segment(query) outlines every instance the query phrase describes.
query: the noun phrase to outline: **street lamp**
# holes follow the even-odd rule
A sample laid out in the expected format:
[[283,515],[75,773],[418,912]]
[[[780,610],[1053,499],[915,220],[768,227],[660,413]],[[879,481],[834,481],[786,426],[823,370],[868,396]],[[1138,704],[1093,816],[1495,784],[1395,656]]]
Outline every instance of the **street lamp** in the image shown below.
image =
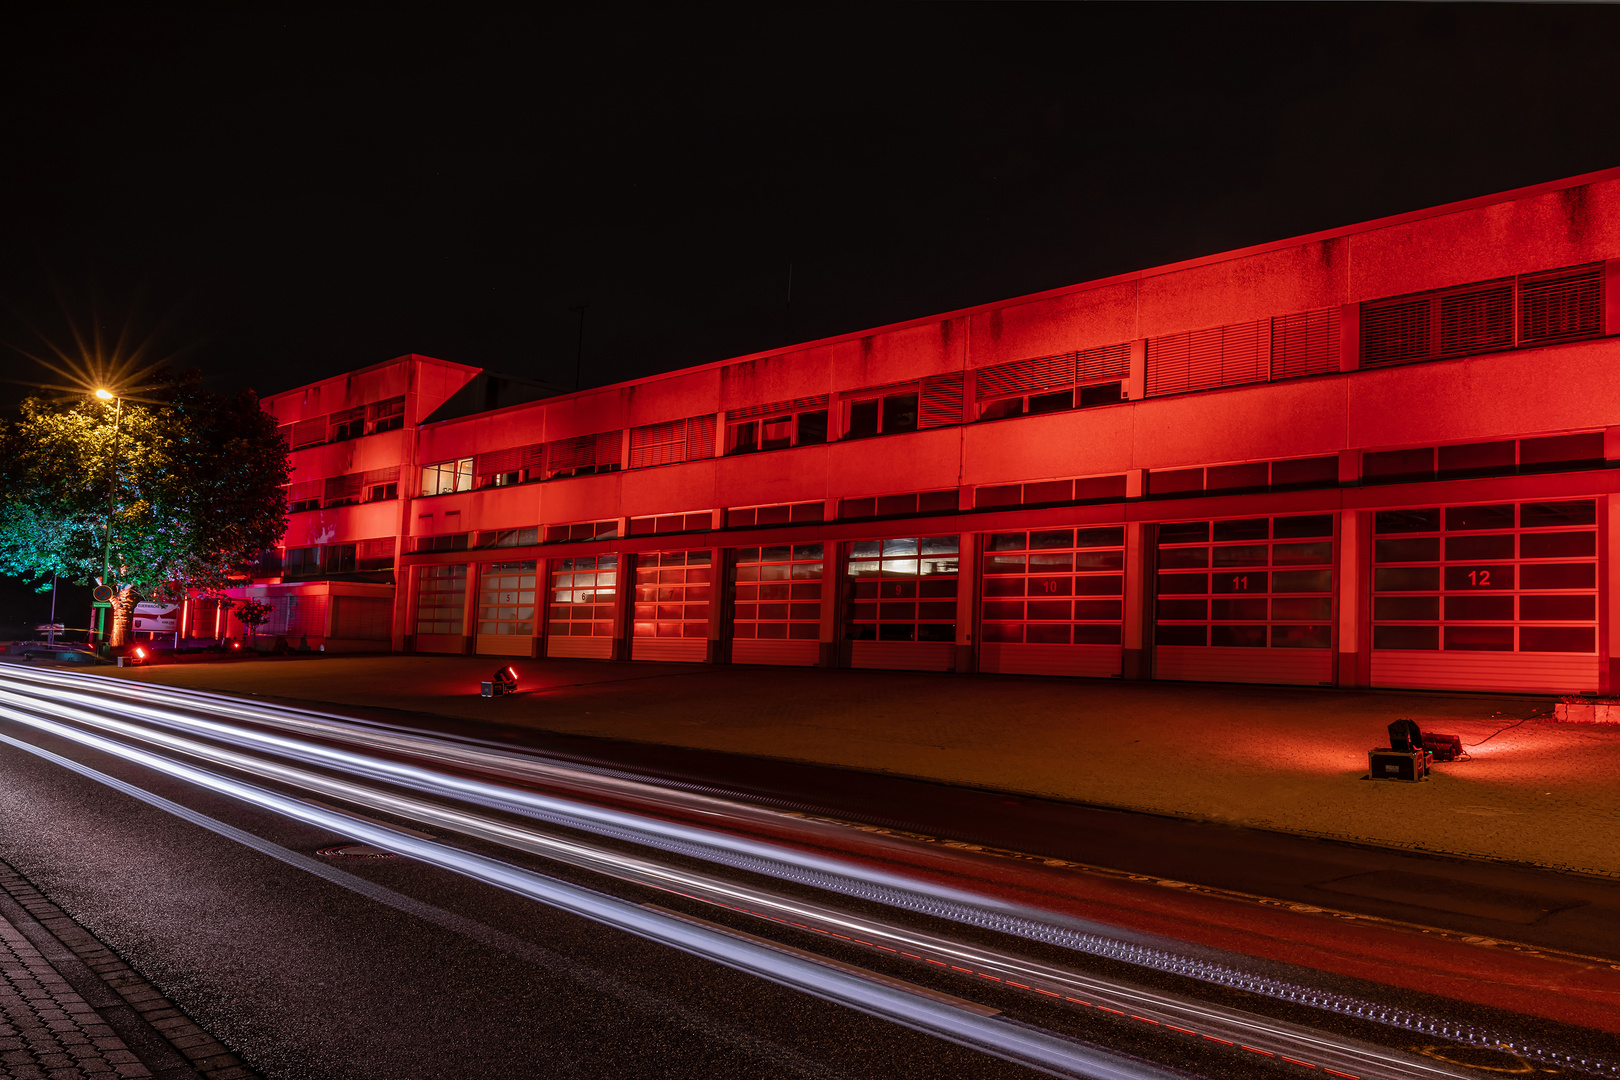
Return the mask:
[[[101,580],[102,584],[111,587],[110,560],[110,549],[117,488],[117,458],[121,416],[121,398],[104,388],[97,388],[93,396],[104,402],[113,401],[115,406],[112,453],[109,458],[109,495],[105,529],[103,574]],[[110,625],[103,627],[103,641],[110,637]],[[113,609],[108,607],[109,620]]]

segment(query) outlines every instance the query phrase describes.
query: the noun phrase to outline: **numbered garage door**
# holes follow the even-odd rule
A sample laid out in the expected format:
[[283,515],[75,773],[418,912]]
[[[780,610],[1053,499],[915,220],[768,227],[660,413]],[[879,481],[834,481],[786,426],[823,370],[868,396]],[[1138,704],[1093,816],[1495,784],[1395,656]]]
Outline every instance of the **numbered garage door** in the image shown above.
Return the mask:
[[818,664],[824,568],[824,544],[813,543],[738,549],[735,554],[733,593],[732,661],[736,663],[811,666]]
[[553,657],[611,658],[612,654],[614,607],[617,600],[618,555],[609,555],[555,559],[552,575],[546,653]]
[[1159,679],[1318,685],[1333,681],[1334,516],[1320,515],[1165,523],[1158,528],[1154,673]]
[[1595,692],[1598,688],[1597,501],[1582,501],[1437,507],[1378,511],[1374,515],[1372,681],[1380,686],[1546,692]]
[[849,544],[845,631],[853,667],[944,671],[954,669],[960,538],[955,535],[860,541]]
[[712,550],[641,552],[636,560],[632,658],[642,660],[701,662],[706,660],[713,586]]
[[984,540],[980,667],[985,672],[1112,677],[1121,675],[1123,595],[1123,526],[989,534]]

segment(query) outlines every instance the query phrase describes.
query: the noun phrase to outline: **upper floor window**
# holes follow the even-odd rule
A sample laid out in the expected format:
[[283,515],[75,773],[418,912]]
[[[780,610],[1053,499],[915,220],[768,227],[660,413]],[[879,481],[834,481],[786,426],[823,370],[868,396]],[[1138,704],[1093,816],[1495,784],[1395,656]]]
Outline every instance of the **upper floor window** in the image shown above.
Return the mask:
[[846,401],[844,437],[858,438],[884,434],[916,431],[918,427],[918,394],[914,391],[866,398],[853,398]]
[[368,408],[368,419],[373,433],[388,431],[403,427],[404,419],[405,398],[401,396],[383,401],[372,403]]
[[422,496],[472,490],[473,485],[473,458],[470,457],[426,466],[423,471]]
[[341,441],[359,437],[365,433],[365,424],[366,408],[360,407],[330,414],[329,418],[330,432],[329,441]]
[[762,417],[728,421],[727,438],[727,454],[737,454],[763,450],[785,449],[793,446],[820,444],[827,442],[828,413],[823,400],[821,408],[798,412],[786,411]]

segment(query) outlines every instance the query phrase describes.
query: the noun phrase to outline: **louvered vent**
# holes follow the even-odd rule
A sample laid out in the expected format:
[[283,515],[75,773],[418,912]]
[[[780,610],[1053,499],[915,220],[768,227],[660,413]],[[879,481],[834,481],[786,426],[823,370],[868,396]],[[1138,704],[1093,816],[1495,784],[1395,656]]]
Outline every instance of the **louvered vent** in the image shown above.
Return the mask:
[[678,462],[684,459],[686,448],[686,421],[683,419],[633,428],[631,432],[630,458],[629,467],[634,469]]
[[[544,460],[545,444],[533,444],[519,449],[521,467],[525,468],[538,469],[543,466]],[[613,433],[613,437],[617,439],[617,433]]]
[[329,505],[340,502],[358,500],[362,490],[363,473],[355,473],[341,476],[327,478],[324,483],[323,503]]
[[1147,344],[1147,396],[1156,396],[1266,380],[1269,373],[1269,319],[1171,335],[1149,340]]
[[522,468],[522,448],[517,448],[478,454],[475,461],[475,476],[484,477],[513,472]]
[[1513,282],[1505,282],[1491,286],[1438,296],[1440,355],[1450,355],[1484,352],[1509,348],[1513,345]]
[[1600,334],[1603,326],[1603,265],[1591,266],[1519,278],[1519,337],[1521,344],[1545,343]]
[[397,483],[399,477],[400,467],[396,465],[380,469],[370,470],[363,474],[363,487],[367,488],[378,484]]
[[588,435],[555,441],[548,444],[546,469],[551,472],[559,472],[597,464],[598,435]]
[[814,411],[826,410],[828,406],[828,395],[822,395],[726,411],[726,416],[728,423]]
[[685,460],[691,461],[711,458],[715,457],[717,422],[717,414],[706,414],[690,418],[686,423],[686,447]]
[[595,464],[600,467],[611,466],[616,468],[622,464],[623,454],[623,431],[613,431],[593,435]]
[[1361,310],[1361,350],[1360,367],[1365,368],[1385,366],[1423,359],[1431,355],[1431,298],[1412,299],[1364,304]]
[[1129,376],[1130,358],[1130,343],[1123,343],[1081,351],[1076,354],[1075,379],[1077,385],[1123,379]]
[[1019,396],[1034,392],[1071,386],[1074,381],[1076,353],[1068,353],[1060,355],[1028,359],[999,365],[978,371],[976,382],[976,399],[981,401]]
[[930,428],[961,423],[963,416],[963,397],[965,382],[965,374],[959,372],[923,378],[920,390],[918,428]]
[[311,480],[292,483],[288,489],[288,504],[292,505],[320,499],[324,490],[324,482],[320,480]]
[[322,416],[299,421],[292,425],[289,440],[290,447],[294,449],[325,442],[327,431],[327,417]]
[[1340,313],[1338,307],[1277,317],[1271,320],[1271,379],[1276,380],[1338,371],[1339,366]]
[[373,559],[392,559],[395,553],[395,537],[372,539],[359,541],[357,545],[357,558],[364,560]]

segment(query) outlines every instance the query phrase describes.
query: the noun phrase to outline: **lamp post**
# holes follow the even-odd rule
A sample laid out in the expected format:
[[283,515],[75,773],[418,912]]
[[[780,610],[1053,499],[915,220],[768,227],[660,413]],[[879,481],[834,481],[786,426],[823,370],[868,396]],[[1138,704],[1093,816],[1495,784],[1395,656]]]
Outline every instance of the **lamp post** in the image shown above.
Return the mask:
[[[117,458],[121,416],[121,398],[104,388],[97,388],[94,396],[104,402],[113,401],[115,408],[112,451],[109,458],[109,471],[110,475],[108,505],[106,519],[102,584],[111,587],[110,560],[110,548],[116,500],[117,476]],[[103,641],[110,637],[111,612],[115,609],[108,607],[108,624],[103,627]]]

